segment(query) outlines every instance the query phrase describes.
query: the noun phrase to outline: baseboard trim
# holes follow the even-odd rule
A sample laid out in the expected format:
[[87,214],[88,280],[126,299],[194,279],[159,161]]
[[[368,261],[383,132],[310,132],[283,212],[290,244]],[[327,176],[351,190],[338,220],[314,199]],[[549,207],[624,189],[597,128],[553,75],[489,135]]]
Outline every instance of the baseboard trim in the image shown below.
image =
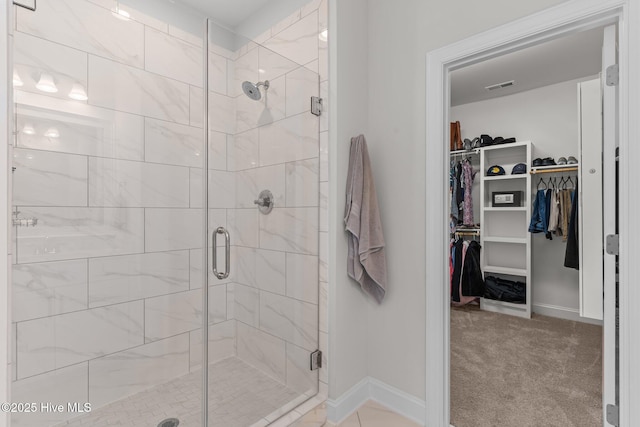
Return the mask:
[[412,420],[421,425],[425,425],[425,413],[426,409],[425,402],[412,395],[387,384],[374,378],[366,377],[337,399],[327,401],[327,419],[333,423],[338,424],[343,421],[360,407],[366,400],[373,400],[401,415]]
[[598,325],[604,325],[601,320],[585,318],[580,316],[578,309],[547,304],[537,304],[533,303],[532,312],[539,314],[574,321]]

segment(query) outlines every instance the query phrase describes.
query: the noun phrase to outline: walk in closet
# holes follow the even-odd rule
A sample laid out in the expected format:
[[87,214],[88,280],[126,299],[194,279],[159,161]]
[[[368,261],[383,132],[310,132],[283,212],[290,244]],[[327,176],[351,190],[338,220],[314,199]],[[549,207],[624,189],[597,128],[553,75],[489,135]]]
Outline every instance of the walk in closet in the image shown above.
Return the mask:
[[[508,296],[501,300],[495,295],[463,295],[462,301],[455,296],[453,279],[451,285],[453,303],[478,302],[482,309],[529,318],[532,312],[573,320],[595,322],[602,319],[602,265],[601,261],[602,233],[601,110],[597,101],[600,96],[600,79],[570,81],[502,98],[455,107],[451,110],[460,118],[463,137],[467,128],[472,132],[468,139],[487,131],[489,124],[497,128],[505,115],[510,115],[508,135],[516,134],[518,125],[532,129],[537,126],[538,142],[526,140],[452,151],[450,155],[451,235],[452,250],[457,240],[477,240],[481,247],[480,264],[483,276],[507,280],[526,287],[525,298],[513,301]],[[574,232],[569,240],[571,208],[574,199],[581,207],[576,213]],[[532,226],[532,213],[535,221],[536,211],[544,212],[544,231]],[[518,104],[523,117],[518,117],[511,104]],[[456,285],[465,286],[461,275],[454,277]],[[543,113],[529,123],[528,119],[544,109]],[[454,256],[451,260],[452,272],[456,272]],[[489,170],[493,167],[499,168],[493,176]],[[522,169],[518,173],[513,170],[519,163]],[[553,95],[553,106],[548,105]]]
[[[561,425],[593,425],[601,417],[602,351],[603,286],[602,83],[600,76],[603,28],[591,30],[553,46],[535,47],[454,71],[451,75],[451,107],[448,114],[451,123],[449,191],[450,198],[449,251],[451,303],[451,420],[454,427],[525,425],[508,407],[511,401],[524,413],[539,410],[526,405],[556,405],[569,388],[583,394],[570,404],[580,409]],[[568,58],[567,50],[586,55],[585,43],[591,46],[590,57],[555,64],[550,58]],[[509,395],[509,403],[485,397],[486,392]],[[582,375],[575,385],[566,385],[574,381],[573,369]],[[478,269],[473,262],[474,251],[479,252]],[[591,358],[589,363],[579,364],[583,357]],[[523,369],[512,371],[514,362]],[[482,420],[478,414],[495,418]],[[498,85],[481,85],[492,81]]]

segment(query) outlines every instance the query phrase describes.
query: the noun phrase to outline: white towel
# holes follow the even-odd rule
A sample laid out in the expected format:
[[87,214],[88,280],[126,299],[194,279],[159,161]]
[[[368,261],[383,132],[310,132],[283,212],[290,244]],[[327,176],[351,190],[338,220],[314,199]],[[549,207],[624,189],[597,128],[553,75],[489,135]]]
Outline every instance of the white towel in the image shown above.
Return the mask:
[[345,215],[344,219],[345,229],[349,234],[348,245],[348,275],[359,283],[364,291],[370,294],[380,303],[385,296],[387,285],[387,274],[383,235],[377,199],[366,142],[363,134],[351,139],[349,166],[347,181]]

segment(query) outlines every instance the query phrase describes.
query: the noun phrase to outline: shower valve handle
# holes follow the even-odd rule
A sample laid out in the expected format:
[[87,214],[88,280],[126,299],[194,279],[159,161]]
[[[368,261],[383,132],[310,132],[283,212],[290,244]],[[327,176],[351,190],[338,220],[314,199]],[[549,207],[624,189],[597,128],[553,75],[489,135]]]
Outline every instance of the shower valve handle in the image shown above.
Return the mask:
[[273,208],[274,204],[274,197],[272,193],[268,190],[264,190],[260,192],[260,193],[257,199],[254,200],[254,204],[258,206],[259,211],[263,214],[269,214]]

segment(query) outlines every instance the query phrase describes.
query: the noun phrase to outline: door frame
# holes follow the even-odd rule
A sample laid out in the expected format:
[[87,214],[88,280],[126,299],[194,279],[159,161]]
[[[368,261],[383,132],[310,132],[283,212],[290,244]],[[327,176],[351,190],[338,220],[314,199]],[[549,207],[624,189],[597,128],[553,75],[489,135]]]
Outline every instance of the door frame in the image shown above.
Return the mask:
[[619,168],[620,178],[620,208],[619,221],[620,243],[620,426],[629,427],[640,424],[640,405],[632,405],[640,400],[640,366],[631,362],[640,359],[640,310],[633,310],[634,302],[640,300],[640,286],[635,286],[635,278],[640,277],[640,263],[632,262],[640,258],[640,250],[630,237],[633,218],[630,212],[640,212],[640,193],[631,186],[640,181],[640,168],[634,169],[632,159],[640,159],[640,140],[640,123],[629,118],[640,117],[640,80],[628,76],[640,76],[640,0],[572,0],[430,52],[426,56],[426,228],[429,233],[426,237],[426,366],[425,419],[428,426],[446,427],[450,425],[450,350],[449,327],[450,303],[446,285],[449,272],[448,259],[448,193],[445,189],[448,184],[448,131],[450,96],[450,71],[543,42],[608,24],[618,24],[620,81],[617,101],[620,156]]

